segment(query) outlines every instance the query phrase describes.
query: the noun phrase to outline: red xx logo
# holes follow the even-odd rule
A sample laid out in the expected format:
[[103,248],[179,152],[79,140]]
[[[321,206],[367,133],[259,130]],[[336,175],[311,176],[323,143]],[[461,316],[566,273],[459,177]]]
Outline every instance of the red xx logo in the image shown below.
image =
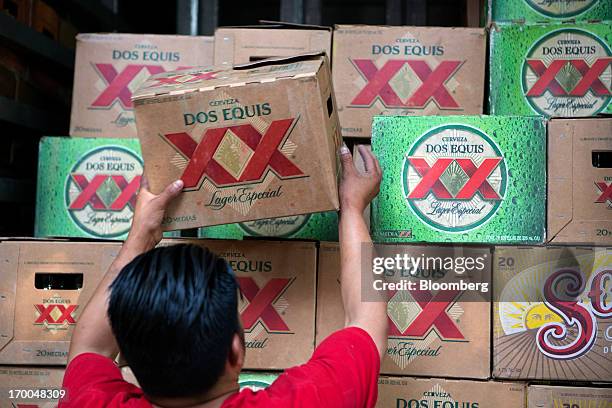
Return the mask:
[[[611,96],[610,90],[604,85],[600,79],[601,74],[605,71],[612,61],[612,57],[603,57],[596,60],[590,67],[587,62],[581,59],[561,60],[554,60],[547,67],[543,61],[534,59],[525,61],[538,78],[526,95],[530,97],[538,97],[543,95],[546,90],[555,96],[574,96],[579,97],[584,96],[590,89],[596,96]],[[568,64],[573,67],[582,77],[571,90],[567,90],[557,81],[557,74]]]
[[[125,66],[120,73],[112,64],[106,63],[94,64],[97,71],[107,84],[107,86],[93,102],[91,106],[95,108],[107,108],[113,105],[117,100],[124,109],[132,109],[132,104],[131,99],[132,93],[129,86],[134,79],[145,69],[146,77],[166,71],[162,66],[154,65],[149,65],[133,64]],[[178,69],[190,68],[188,67],[179,67]]]
[[[69,210],[80,210],[84,209],[86,205],[90,205],[93,210],[101,210],[122,211],[128,204],[133,210],[135,203],[137,194],[142,176],[136,176],[129,182],[121,175],[109,175],[97,174],[89,181],[83,174],[72,174],[72,179],[80,190],[79,194],[69,206]],[[98,190],[110,177],[113,181],[120,191],[119,195],[107,206],[98,194]]]
[[[184,132],[165,135],[166,140],[180,153],[187,159],[188,163],[181,177],[186,189],[198,188],[205,177],[218,186],[224,186],[261,180],[270,169],[280,178],[287,178],[305,176],[302,171],[282,153],[279,149],[290,133],[297,119],[283,119],[273,121],[263,135],[250,124],[218,128],[207,129],[199,143],[193,140],[189,134]],[[228,172],[214,157],[219,145],[229,131],[245,143],[253,152],[237,178]]]
[[449,309],[462,292],[458,291],[449,291],[439,292],[434,296],[429,291],[421,290],[414,290],[411,294],[422,310],[405,330],[401,331],[393,320],[388,317],[389,321],[389,335],[399,337],[416,337],[423,338],[432,330],[436,330],[440,337],[447,340],[463,340],[465,338],[455,323],[447,313]]
[[606,182],[602,181],[603,182],[595,182],[596,187],[597,186],[601,193],[595,202],[598,203],[606,203],[608,200],[612,206],[612,184],[611,182],[609,186]]
[[[350,105],[359,106],[371,106],[378,97],[387,108],[425,107],[432,99],[442,109],[459,108],[458,104],[445,86],[446,82],[456,73],[462,61],[443,61],[433,70],[425,61],[415,60],[388,60],[379,70],[371,59],[354,59],[353,63],[362,76],[368,81],[366,85],[352,101]],[[407,64],[422,82],[422,83],[404,103],[390,84],[391,79]]]
[[[440,158],[430,167],[425,159],[417,157],[409,157],[408,159],[415,170],[422,178],[413,190],[408,195],[408,199],[423,199],[431,191],[437,199],[460,199],[469,200],[478,192],[483,199],[492,200],[502,200],[499,195],[490,184],[487,179],[503,159],[501,158],[485,158],[478,168],[471,158]],[[440,177],[453,162],[456,162],[469,178],[460,190],[453,196],[448,190],[446,186],[441,182]]]
[[269,280],[263,288],[259,288],[253,278],[243,277],[237,277],[240,289],[249,302],[248,306],[244,309],[241,315],[242,322],[245,330],[250,331],[254,327],[257,322],[261,322],[269,332],[289,332],[290,330],[285,322],[273,306],[274,302],[284,293],[293,281],[293,279],[281,278],[274,278]]
[[216,78],[216,74],[220,71],[214,71],[212,72],[202,72],[195,74],[182,74],[169,77],[155,78],[154,81],[156,81],[147,87],[150,87],[165,85],[171,85],[178,84],[189,83],[208,80]]
[[[74,305],[52,304],[46,306],[43,304],[35,304],[34,306],[39,314],[38,318],[35,320],[34,324],[76,324],[76,322],[73,314],[79,305]],[[58,318],[54,318],[51,314],[55,309],[60,313]]]

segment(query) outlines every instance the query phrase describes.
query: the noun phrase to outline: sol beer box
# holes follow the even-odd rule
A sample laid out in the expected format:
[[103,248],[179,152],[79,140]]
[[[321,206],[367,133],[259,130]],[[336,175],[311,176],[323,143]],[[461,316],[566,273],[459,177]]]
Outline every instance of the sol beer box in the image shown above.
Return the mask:
[[567,407],[572,408],[608,408],[612,407],[612,388],[603,388],[569,387],[538,385],[530,385],[527,390],[527,398],[528,404],[527,408],[546,408],[550,407],[555,408],[563,408]]
[[0,364],[55,365],[65,365],[71,334],[79,316],[99,282],[106,272],[120,248],[118,243],[88,243],[4,241],[0,243],[0,260],[3,266],[0,270]]
[[441,242],[524,243],[540,243],[544,241],[545,225],[546,167],[546,123],[541,117],[514,117],[476,116],[388,117],[380,116],[374,119],[372,146],[384,172],[379,195],[372,203],[372,229],[374,240],[381,242],[407,242],[412,241]]
[[59,400],[65,397],[68,398],[66,391],[61,389],[64,373],[64,368],[4,366],[0,366],[0,382],[2,389],[0,396],[0,408],[57,408]]
[[242,295],[239,306],[239,310],[244,330],[246,347],[245,369],[283,369],[304,363],[311,355],[314,349],[316,259],[317,255],[315,243],[304,242],[247,240],[241,241],[206,240],[166,240],[164,244],[188,243],[203,246],[227,260],[237,277]]
[[[488,378],[490,373],[490,303],[459,291],[453,294],[420,288],[413,291],[390,291],[387,310],[389,330],[387,351],[381,367],[381,373],[388,374],[473,378]],[[318,345],[332,333],[344,327],[344,312],[340,287],[340,258],[339,245],[334,243],[321,243],[319,251],[317,293],[316,340]],[[395,254],[407,254],[434,262],[444,259],[451,262],[458,259],[472,258],[482,266],[481,270],[464,270],[465,276],[490,283],[491,265],[490,249],[473,247],[469,248],[410,246],[385,246]],[[419,266],[415,276],[433,281],[448,281],[447,276],[457,271],[432,265],[425,267]],[[383,250],[383,246],[376,246],[379,253]]]
[[70,129],[70,136],[91,137],[119,137],[136,138],[136,132],[131,97],[134,90],[151,75],[166,71],[197,66],[213,65],[213,37],[165,35],[151,35],[110,33],[108,34],[78,34],[77,40],[74,83]]
[[63,137],[42,137],[39,147],[39,159],[35,229],[35,237],[78,237],[102,239],[125,239],[130,228],[137,194],[140,184],[143,167],[138,139],[71,138]]
[[483,113],[486,51],[486,34],[484,28],[397,27],[371,26],[341,26],[334,31],[333,75],[342,133],[345,137],[371,137],[372,117],[376,115],[466,115]]
[[259,25],[235,27],[222,27],[215,30],[214,65],[229,67],[238,64],[248,63],[270,58],[287,57],[312,52],[319,52],[324,51],[331,59],[332,31],[331,27],[284,23],[269,22]]
[[589,381],[612,381],[612,313],[609,302],[612,273],[612,248],[568,247],[497,247],[494,252],[494,267],[493,282],[495,289],[493,345],[493,375],[497,378],[517,379]]
[[557,0],[488,0],[489,21],[499,23],[523,22],[532,23],[544,22],[548,23],[553,22],[578,21],[612,20],[612,3],[608,0],[565,0],[561,1]]
[[210,69],[185,70],[153,76],[134,95],[139,136],[146,166],[145,173],[153,192],[158,193],[174,180],[181,178],[184,182],[184,192],[168,209],[164,229],[182,229],[296,215],[338,209],[337,176],[337,151],[340,140],[337,116],[334,107],[331,78],[326,58],[320,55],[308,55],[298,57],[250,64],[240,68],[217,71]]
[[612,245],[612,118],[585,118],[583,119],[552,119],[548,124],[548,241],[554,244],[579,243],[583,244]]
[[[431,379],[380,377],[378,384],[378,397],[377,408],[507,408],[521,408],[525,406],[525,385],[520,383],[474,381],[460,380]],[[545,408],[553,408],[551,405]]]
[[263,237],[284,238],[308,240],[331,241],[338,241],[338,217],[337,212],[333,211],[328,212],[300,215],[276,218],[272,218],[239,223],[199,228],[199,235],[200,238],[231,239],[242,239],[246,237]]
[[490,69],[490,113],[496,115],[542,115],[548,117],[578,117],[593,116],[599,113],[612,113],[611,97],[612,77],[611,73],[612,53],[610,46],[612,38],[612,25],[608,22],[592,24],[505,25],[491,28]]

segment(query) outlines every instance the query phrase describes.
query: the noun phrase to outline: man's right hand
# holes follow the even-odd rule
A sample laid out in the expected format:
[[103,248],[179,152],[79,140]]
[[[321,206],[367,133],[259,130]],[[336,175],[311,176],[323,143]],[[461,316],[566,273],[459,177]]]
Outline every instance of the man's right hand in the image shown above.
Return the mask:
[[368,205],[378,193],[382,176],[382,171],[377,159],[367,147],[361,144],[358,148],[365,165],[365,173],[360,173],[354,165],[353,158],[350,151],[344,144],[340,150],[342,165],[342,176],[339,188],[341,209],[342,212],[350,211],[354,210],[361,214]]

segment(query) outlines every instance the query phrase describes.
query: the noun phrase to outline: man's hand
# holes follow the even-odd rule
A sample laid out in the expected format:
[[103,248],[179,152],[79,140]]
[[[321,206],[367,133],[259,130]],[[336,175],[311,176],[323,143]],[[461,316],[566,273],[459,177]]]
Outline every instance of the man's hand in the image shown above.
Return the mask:
[[354,210],[361,214],[367,206],[378,193],[382,176],[382,171],[376,157],[364,145],[360,145],[358,148],[365,165],[365,173],[360,173],[355,167],[352,156],[349,149],[344,144],[340,150],[342,165],[342,177],[340,185],[340,199],[342,212]]
[[126,242],[126,246],[133,246],[143,252],[153,248],[159,243],[162,238],[162,230],[161,226],[165,212],[170,202],[181,193],[183,186],[183,180],[177,180],[168,186],[159,195],[155,195],[149,191],[149,186],[145,177],[143,176],[140,189],[138,193],[134,214],[130,231]]
[[365,163],[365,173],[360,173],[355,167],[349,150],[344,145],[340,151],[343,168],[340,190],[341,209],[339,230],[340,236],[341,268],[341,291],[345,314],[345,327],[351,326],[358,327],[364,330],[370,335],[377,347],[381,360],[386,351],[387,343],[387,300],[385,295],[377,292],[378,298],[367,301],[361,301],[362,287],[372,287],[373,281],[373,275],[369,269],[364,269],[372,267],[371,260],[366,259],[362,251],[372,252],[372,242],[367,227],[363,218],[363,211],[371,201],[378,193],[382,176],[382,172],[378,162],[374,155],[364,146],[359,146],[359,152]]
[[116,258],[103,278],[79,318],[72,336],[68,358],[68,362],[78,355],[87,352],[99,354],[111,358],[115,358],[119,351],[110,326],[107,315],[108,298],[110,294],[108,288],[122,269],[137,256],[155,247],[162,238],[162,231],[161,224],[166,210],[171,201],[179,195],[184,184],[180,179],[169,185],[160,195],[154,195],[149,191],[147,183],[143,176],[140,190],[138,194],[131,228],[128,237]]

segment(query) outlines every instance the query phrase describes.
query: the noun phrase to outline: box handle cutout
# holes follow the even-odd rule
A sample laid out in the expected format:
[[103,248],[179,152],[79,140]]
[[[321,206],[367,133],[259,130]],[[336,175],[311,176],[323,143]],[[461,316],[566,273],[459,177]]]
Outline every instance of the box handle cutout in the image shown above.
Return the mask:
[[35,273],[35,288],[45,290],[80,290],[83,286],[83,273]]
[[327,105],[328,117],[331,117],[333,112],[333,105],[332,98],[331,94],[330,94],[327,100]]
[[598,168],[612,168],[612,151],[592,151],[592,163],[593,167]]

